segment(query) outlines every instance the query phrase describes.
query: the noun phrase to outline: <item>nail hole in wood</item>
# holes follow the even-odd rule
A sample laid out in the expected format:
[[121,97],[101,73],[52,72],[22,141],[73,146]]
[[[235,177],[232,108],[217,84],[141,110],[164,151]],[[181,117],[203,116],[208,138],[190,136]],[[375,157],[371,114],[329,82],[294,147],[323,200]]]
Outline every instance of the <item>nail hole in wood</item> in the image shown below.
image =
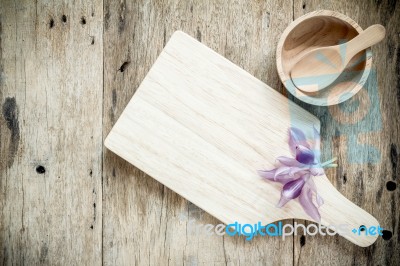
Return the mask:
[[49,27],[50,29],[54,27],[55,23],[53,18],[51,18],[49,23]]
[[120,72],[124,72],[130,63],[131,62],[127,61],[123,63],[119,69]]
[[306,8],[306,4],[304,3],[302,6],[303,10],[304,9]]
[[382,234],[382,238],[385,240],[390,240],[392,237],[392,232],[388,230],[383,230]]
[[388,181],[386,184],[386,187],[388,191],[394,191],[397,187],[396,183],[392,181]]
[[39,174],[44,174],[46,171],[45,167],[44,167],[40,165],[39,164],[36,168],[36,172]]
[[305,237],[303,234],[300,238],[300,245],[302,248],[305,244],[305,240],[306,242]]
[[87,24],[86,23],[86,18],[84,17],[82,17],[80,23],[83,25]]
[[67,22],[67,18],[66,15],[62,15],[62,22],[65,23]]

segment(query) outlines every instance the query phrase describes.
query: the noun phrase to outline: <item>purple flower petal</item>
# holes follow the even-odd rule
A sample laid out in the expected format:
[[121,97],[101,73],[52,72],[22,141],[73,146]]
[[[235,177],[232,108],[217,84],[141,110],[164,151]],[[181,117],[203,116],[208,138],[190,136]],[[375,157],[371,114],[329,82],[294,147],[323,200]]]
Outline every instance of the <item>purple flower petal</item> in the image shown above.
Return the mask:
[[312,150],[302,145],[297,145],[296,148],[296,160],[304,164],[312,164],[314,161],[314,154]]
[[286,166],[296,167],[300,167],[304,166],[304,165],[296,160],[296,159],[284,156],[280,156],[275,159],[277,160],[282,164]]
[[317,193],[317,188],[315,183],[312,178],[310,178],[307,180],[307,184],[305,185],[309,186],[309,187],[313,192]]
[[323,199],[318,192],[316,195],[316,200],[318,207],[322,206],[324,204],[324,200]]
[[292,199],[297,198],[300,194],[305,182],[304,177],[303,179],[302,177],[287,183],[284,186],[281,194],[287,198]]
[[301,145],[302,145],[310,149],[310,147],[308,143],[304,133],[299,129],[294,127],[290,127],[292,128],[289,128],[289,147],[290,149],[292,154],[295,155],[296,153],[296,146]]
[[301,193],[303,187],[305,183],[305,181],[302,177],[297,179],[296,179],[289,182],[285,184],[281,193],[281,198],[277,206],[280,207],[284,206],[287,202],[298,197]]
[[324,204],[324,200],[323,199],[317,191],[317,187],[316,187],[315,183],[312,178],[309,178],[309,181],[308,179],[305,186],[309,186],[309,187],[316,195],[316,202],[318,207],[319,207]]
[[291,172],[293,169],[292,167],[282,166],[276,170],[274,178],[274,181],[281,182],[279,183],[285,184],[297,178],[295,177],[297,176],[292,175]]
[[318,166],[319,167],[311,167],[310,169],[310,173],[314,176],[320,176],[325,174],[325,173],[323,168]]
[[309,172],[309,168],[297,167],[292,167],[289,173],[290,176],[296,176],[303,175]]
[[290,201],[291,199],[286,198],[281,195],[281,197],[277,205],[275,206],[278,208],[279,208],[283,207],[286,203]]
[[288,175],[291,169],[291,167],[284,166],[280,166],[282,167],[277,168],[275,174],[275,178],[278,178],[276,177],[281,176]]
[[273,181],[279,182],[284,185],[296,179],[297,178],[292,176],[286,175],[282,176],[275,177],[275,180]]
[[260,177],[261,176],[263,178],[273,181],[274,181],[275,173],[277,169],[272,169],[274,170],[259,170],[257,171]]
[[314,204],[312,200],[312,192],[309,186],[305,186],[299,197],[299,201],[306,213],[314,220],[320,223],[321,217],[317,207]]
[[276,171],[280,168],[275,168],[277,169],[269,170],[259,170],[258,173],[261,177],[271,181],[278,182],[284,185],[289,182],[295,179],[295,178],[288,175],[281,175],[275,176]]

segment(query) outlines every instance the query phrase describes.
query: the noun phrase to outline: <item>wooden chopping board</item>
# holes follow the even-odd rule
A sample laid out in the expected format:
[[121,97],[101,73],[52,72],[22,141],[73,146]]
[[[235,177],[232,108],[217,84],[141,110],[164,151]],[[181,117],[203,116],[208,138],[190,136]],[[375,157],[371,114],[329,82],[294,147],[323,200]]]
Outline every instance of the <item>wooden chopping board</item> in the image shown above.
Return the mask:
[[[282,185],[264,180],[258,176],[257,170],[274,168],[275,158],[283,155],[290,156],[287,140],[287,131],[290,126],[301,128],[308,136],[312,137],[312,127],[320,128],[320,123],[318,119],[236,65],[186,34],[178,31],[173,35],[105,140],[106,147],[174,191],[214,216],[226,224],[236,222],[253,224],[259,222],[266,224],[285,219],[292,218],[311,220],[296,200],[292,200],[282,208],[275,207],[279,199]],[[348,224],[348,232],[340,233],[346,238],[357,245],[366,246],[370,245],[376,240],[377,236],[355,234],[350,231],[361,226],[378,226],[378,220],[348,200],[336,190],[325,176],[314,177],[318,190],[326,202],[320,209],[322,225],[333,225]]]

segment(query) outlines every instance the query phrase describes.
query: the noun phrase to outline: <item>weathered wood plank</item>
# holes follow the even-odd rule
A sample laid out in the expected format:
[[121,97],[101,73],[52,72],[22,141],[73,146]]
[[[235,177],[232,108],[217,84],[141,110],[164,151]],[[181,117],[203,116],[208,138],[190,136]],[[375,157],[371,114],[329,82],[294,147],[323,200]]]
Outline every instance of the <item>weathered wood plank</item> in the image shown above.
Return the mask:
[[69,1],[1,1],[0,8],[0,103],[1,107],[0,126],[0,251],[1,264],[33,264],[100,264],[102,247],[101,197],[102,145],[102,68],[103,56],[102,29],[103,9],[101,0],[73,3]]
[[326,173],[328,177],[344,195],[377,218],[381,225],[386,229],[385,238],[389,238],[390,232],[394,235],[387,241],[380,237],[375,244],[367,248],[361,248],[353,245],[338,237],[296,237],[295,242],[295,251],[294,265],[318,265],[330,263],[336,265],[397,265],[400,260],[400,231],[399,220],[400,214],[399,189],[392,191],[388,190],[386,184],[391,181],[398,182],[399,176],[400,128],[400,75],[399,71],[400,61],[399,33],[400,21],[400,5],[394,1],[322,1],[312,0],[304,1],[294,0],[294,14],[295,18],[314,10],[321,9],[335,10],[347,15],[359,23],[363,29],[373,24],[380,23],[386,27],[387,35],[384,41],[372,48],[373,56],[373,68],[367,85],[357,96],[339,106],[328,108],[319,108],[302,105],[320,118],[323,137],[326,141],[323,148],[325,159],[335,154],[339,159],[339,168]]
[[[157,1],[141,2],[123,1],[119,3],[112,1],[105,1],[105,26],[104,43],[105,47],[104,92],[104,136],[108,133],[173,32],[177,30],[182,30],[196,38],[276,89],[282,90],[276,71],[275,62],[275,46],[282,31],[292,18],[292,1],[282,1],[264,2],[233,1],[228,3],[223,1]],[[107,150],[104,155],[104,225],[103,248],[105,264],[130,263],[157,265],[164,265],[168,263],[175,265],[187,264],[192,265],[231,265],[292,264],[292,238],[282,242],[279,238],[258,238],[248,243],[242,238],[194,235],[187,232],[188,224],[193,218],[195,224],[219,224],[217,220],[144,174]]]
[[[327,264],[344,265],[365,263],[387,265],[399,263],[399,252],[399,189],[391,190],[399,182],[400,160],[399,106],[400,92],[399,4],[395,1],[297,1],[251,1],[103,1],[97,0],[91,2],[3,1],[0,5],[0,258],[1,264],[101,264],[167,264],[259,264]],[[197,236],[187,233],[188,223],[193,219],[195,224],[220,223],[216,220],[108,151],[102,155],[102,136],[107,134],[173,32],[180,29],[195,37],[274,88],[287,95],[276,74],[275,49],[280,34],[292,20],[307,12],[322,8],[336,10],[353,18],[364,28],[374,23],[386,25],[388,38],[373,49],[377,78],[371,80],[366,92],[338,108],[318,108],[302,105],[322,119],[323,138],[332,140],[331,145],[325,142],[324,156],[339,155],[341,166],[327,174],[342,193],[375,216],[393,236],[389,241],[380,240],[368,249],[359,248],[338,237],[299,237],[287,239],[259,238],[247,243],[243,238]],[[364,103],[370,98],[373,107],[368,116],[355,125],[346,125],[346,110],[352,114],[350,122],[363,115],[356,102]],[[103,102],[103,25],[105,30],[104,47],[104,107]],[[104,194],[102,203],[102,163],[104,163]],[[373,82],[378,82],[379,92],[373,89]],[[353,158],[363,158],[363,164]]]

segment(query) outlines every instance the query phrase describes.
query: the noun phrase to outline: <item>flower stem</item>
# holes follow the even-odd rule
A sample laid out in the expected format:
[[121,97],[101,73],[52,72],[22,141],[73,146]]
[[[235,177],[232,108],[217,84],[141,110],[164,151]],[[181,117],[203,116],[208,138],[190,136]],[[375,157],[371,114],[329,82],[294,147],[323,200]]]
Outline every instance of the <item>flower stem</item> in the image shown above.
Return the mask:
[[322,166],[320,167],[337,167],[337,164],[331,164],[337,160],[337,157],[335,157],[330,160],[326,161],[320,165]]

